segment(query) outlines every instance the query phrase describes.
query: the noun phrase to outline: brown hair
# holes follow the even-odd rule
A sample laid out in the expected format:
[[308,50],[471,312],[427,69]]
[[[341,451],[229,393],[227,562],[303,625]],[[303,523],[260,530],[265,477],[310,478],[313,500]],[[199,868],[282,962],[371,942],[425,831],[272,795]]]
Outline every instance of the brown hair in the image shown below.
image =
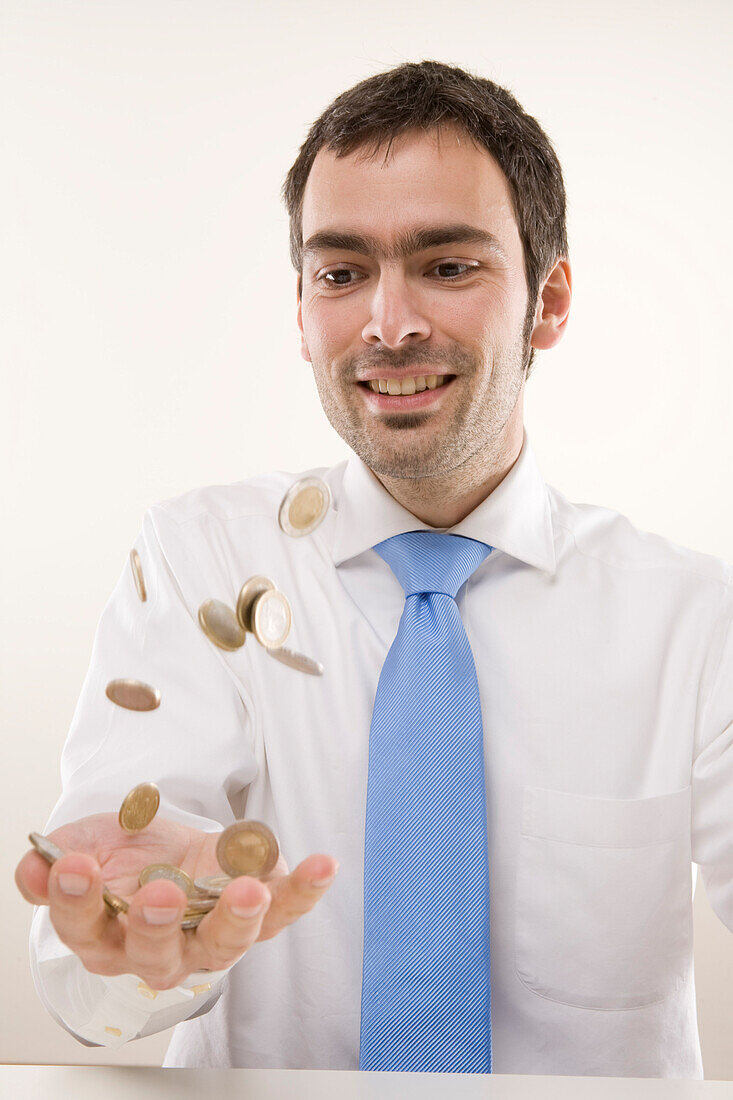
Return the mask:
[[[303,198],[310,169],[319,150],[326,146],[340,158],[364,146],[372,158],[386,145],[385,161],[397,136],[413,129],[433,130],[455,122],[494,157],[508,181],[515,218],[522,243],[528,300],[524,329],[525,345],[533,329],[535,309],[540,287],[559,258],[567,258],[566,197],[561,168],[551,142],[536,119],[526,113],[511,93],[491,80],[435,60],[406,63],[363,80],[338,96],[312,125],[283,184],[282,195],[290,220],[290,257],[299,276],[298,291],[302,288],[302,220]],[[526,377],[530,374],[535,351],[531,348]]]

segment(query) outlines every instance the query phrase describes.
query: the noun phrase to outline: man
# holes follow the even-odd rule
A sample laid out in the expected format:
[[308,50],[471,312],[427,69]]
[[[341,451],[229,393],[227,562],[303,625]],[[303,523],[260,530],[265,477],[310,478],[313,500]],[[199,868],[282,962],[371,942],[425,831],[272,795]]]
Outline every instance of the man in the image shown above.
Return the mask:
[[[277,527],[277,506],[296,475],[277,473],[190,493],[149,510],[136,546],[148,591],[143,603],[126,567],[99,624],[92,661],[62,758],[63,793],[46,828],[66,854],[49,869],[35,852],[20,860],[17,885],[38,908],[31,937],[38,992],[59,1022],[84,1042],[115,1045],[177,1024],[166,1065],[449,1070],[508,1073],[702,1077],[692,966],[692,861],[701,866],[710,902],[733,930],[733,728],[727,686],[733,673],[732,576],[729,564],[646,533],[608,509],[573,504],[542,481],[523,424],[523,392],[536,350],[557,345],[567,324],[571,294],[562,173],[548,138],[506,90],[454,67],[426,60],[371,77],[338,97],[314,124],[285,182],[302,343],[327,417],[356,454],[329,470],[309,470],[328,481],[334,505],[317,531],[291,540]],[[325,664],[322,680],[273,662],[254,639],[230,653],[210,644],[196,617],[209,597],[234,603],[245,579],[264,572],[293,603],[293,646]],[[286,858],[267,879],[235,878],[194,933],[179,929],[187,899],[171,881],[136,882],[145,864],[168,861],[197,876],[216,872],[215,844],[223,827],[244,816],[270,825]],[[151,778],[161,786],[160,814],[138,837],[124,836],[113,811],[130,786]],[[161,706],[145,715],[113,706],[104,688],[115,677],[135,677],[161,692]],[[126,917],[105,916],[101,882],[131,903]]]

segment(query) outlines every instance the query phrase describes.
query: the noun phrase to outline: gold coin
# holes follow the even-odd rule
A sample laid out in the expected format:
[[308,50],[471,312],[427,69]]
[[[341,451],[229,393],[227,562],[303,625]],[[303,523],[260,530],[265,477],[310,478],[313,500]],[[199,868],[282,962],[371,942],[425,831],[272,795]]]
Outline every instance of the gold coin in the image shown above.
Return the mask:
[[276,839],[270,829],[261,822],[241,820],[229,826],[220,836],[216,850],[217,860],[224,871],[233,878],[242,875],[262,876],[272,870],[277,862],[279,851]]
[[140,873],[138,883],[140,887],[151,881],[165,879],[173,882],[188,895],[193,892],[193,883],[185,871],[171,864],[159,863],[146,866]]
[[118,816],[120,826],[128,833],[136,833],[148,826],[155,816],[159,807],[160,799],[159,791],[155,783],[147,782],[137,786],[127,794],[121,805]]
[[328,511],[331,501],[331,494],[328,484],[320,478],[313,476],[300,479],[290,486],[280,505],[278,513],[278,521],[281,528],[285,533],[293,537],[298,537],[309,534],[319,526]]
[[140,556],[137,550],[133,548],[130,553],[130,563],[136,589],[139,597],[142,602],[147,601],[147,595]]
[[241,647],[246,639],[246,633],[239,623],[235,612],[223,602],[215,599],[209,599],[199,607],[198,616],[200,626],[209,639],[220,648],[229,651],[233,651]]
[[219,897],[228,883],[232,881],[231,875],[213,875],[196,879],[194,883],[195,887],[204,894],[215,898]]
[[257,575],[248,579],[241,588],[237,602],[236,613],[239,624],[247,632],[252,632],[253,628],[251,616],[254,602],[258,596],[267,591],[276,589],[274,584],[268,577]]
[[282,645],[288,636],[291,627],[292,617],[289,602],[283,593],[277,590],[272,590],[261,593],[255,600],[251,614],[253,631],[258,641],[267,649],[275,649]]
[[65,853],[60,848],[47,838],[36,832],[31,832],[28,838],[35,849],[49,864],[53,864],[57,859],[62,857]]
[[322,675],[325,667],[319,662],[302,654],[283,646],[275,648],[268,649],[269,654],[284,664],[288,666],[309,674],[316,675]]
[[103,886],[103,900],[109,916],[117,916],[121,913],[126,913],[129,909],[129,903],[124,899],[110,892],[106,886]]
[[106,695],[114,703],[124,708],[136,711],[148,711],[156,709],[160,704],[161,697],[159,690],[134,679],[117,679],[109,682],[106,687]]

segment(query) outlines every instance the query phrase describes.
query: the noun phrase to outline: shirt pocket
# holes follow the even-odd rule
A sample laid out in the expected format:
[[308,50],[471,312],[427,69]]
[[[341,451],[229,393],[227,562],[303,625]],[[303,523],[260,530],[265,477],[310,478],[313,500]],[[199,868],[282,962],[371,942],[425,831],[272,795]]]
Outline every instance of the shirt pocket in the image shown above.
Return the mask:
[[686,979],[692,956],[692,897],[690,835],[691,786],[672,793],[636,800],[602,799],[534,787],[524,787],[517,870],[515,922],[515,960],[518,977],[532,991],[551,1000],[589,1009],[621,1010],[638,1008],[658,1002],[678,990]]

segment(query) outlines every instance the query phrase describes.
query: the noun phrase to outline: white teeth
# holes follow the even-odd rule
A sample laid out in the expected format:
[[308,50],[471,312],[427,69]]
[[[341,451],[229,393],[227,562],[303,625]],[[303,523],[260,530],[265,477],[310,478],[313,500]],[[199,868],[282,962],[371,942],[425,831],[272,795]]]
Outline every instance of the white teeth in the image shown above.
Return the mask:
[[393,396],[400,395],[411,395],[422,392],[427,388],[432,390],[445,384],[445,376],[430,375],[432,376],[421,376],[398,379],[372,379],[367,382],[374,393],[388,394]]

